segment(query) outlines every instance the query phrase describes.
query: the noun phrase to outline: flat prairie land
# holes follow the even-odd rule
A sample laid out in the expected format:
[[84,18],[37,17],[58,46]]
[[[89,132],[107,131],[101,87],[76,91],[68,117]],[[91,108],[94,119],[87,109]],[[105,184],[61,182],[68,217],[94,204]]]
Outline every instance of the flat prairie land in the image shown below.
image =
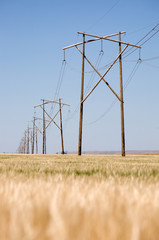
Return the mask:
[[84,155],[80,156],[74,155],[40,155],[0,154],[0,240],[98,240],[159,240],[159,155],[128,155],[124,158],[118,155]]

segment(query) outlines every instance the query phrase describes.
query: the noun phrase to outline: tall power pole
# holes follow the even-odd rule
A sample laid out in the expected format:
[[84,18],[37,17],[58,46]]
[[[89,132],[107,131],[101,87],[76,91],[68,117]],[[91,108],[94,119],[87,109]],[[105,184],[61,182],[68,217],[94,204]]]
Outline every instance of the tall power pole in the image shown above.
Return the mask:
[[120,95],[121,103],[120,101],[121,109],[121,148],[122,156],[125,156],[125,138],[124,123],[124,108],[123,93],[123,87],[122,72],[122,62],[121,47],[121,34],[119,31],[119,55],[120,53],[119,61],[120,77]]
[[32,154],[34,154],[34,149],[35,135],[35,115],[33,118],[33,126],[32,139]]
[[29,133],[30,135],[29,127],[28,125],[27,132],[27,154],[29,154],[29,146],[30,138]]
[[81,92],[80,107],[80,114],[79,129],[79,138],[78,151],[78,155],[81,155],[82,141],[82,132],[83,116],[83,101],[84,85],[84,68],[85,52],[85,34],[83,34],[83,45],[82,60],[82,69],[81,84]]
[[36,135],[35,134],[36,138],[36,154],[38,154],[38,138],[37,134],[38,132],[37,127],[35,127],[35,131]]
[[45,128],[45,106],[44,99],[42,100],[43,102],[43,146],[42,150],[43,148],[42,153],[45,154],[46,152],[46,138],[45,131],[46,133]]
[[59,103],[60,117],[60,121],[61,135],[61,140],[62,152],[60,153],[64,154],[64,149],[63,136],[63,131],[62,118],[61,104],[61,99],[59,99]]
[[24,132],[24,155],[26,152],[26,141],[27,143],[26,134],[26,129]]
[[[82,54],[82,67],[81,88],[81,92],[80,111],[79,132],[78,153],[78,155],[81,155],[82,143],[82,131],[83,111],[83,104],[84,102],[95,89],[101,81],[104,81],[106,85],[112,92],[117,98],[120,102],[121,106],[121,136],[122,144],[121,142],[122,148],[122,156],[125,156],[125,143],[124,122],[124,113],[123,94],[122,73],[122,55],[128,46],[135,47],[140,49],[142,47],[133,44],[121,41],[121,34],[125,33],[126,32],[122,32],[109,35],[103,37],[86,33],[80,32],[77,33],[83,35],[83,41],[69,46],[62,49],[65,51],[67,49],[74,47]],[[88,43],[95,41],[99,41],[97,40],[105,40],[120,44],[119,45],[119,54],[102,76],[97,69],[93,65],[86,56],[85,51],[85,44]],[[85,59],[99,76],[100,77],[99,81],[95,84],[91,91],[83,98],[84,84],[84,59]],[[108,82],[104,78],[106,75],[117,61],[118,60],[119,60],[120,78],[120,96],[115,92]],[[86,41],[84,36],[88,36],[94,38]],[[119,36],[119,40],[111,39],[113,38],[110,38],[115,36]],[[78,47],[79,45],[83,45],[83,50],[81,51]],[[121,49],[121,44],[126,45],[122,51]]]

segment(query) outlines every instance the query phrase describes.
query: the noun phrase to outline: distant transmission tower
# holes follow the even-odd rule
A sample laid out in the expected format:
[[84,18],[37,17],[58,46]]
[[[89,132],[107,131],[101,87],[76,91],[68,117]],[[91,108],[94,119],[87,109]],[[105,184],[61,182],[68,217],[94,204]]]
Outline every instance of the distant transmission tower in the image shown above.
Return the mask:
[[[46,154],[46,130],[52,122],[53,122],[60,131],[61,133],[61,142],[62,152],[60,153],[64,154],[64,148],[63,133],[62,116],[62,110],[63,106],[71,106],[68,104],[64,104],[66,103],[61,102],[61,99],[53,100],[49,100],[41,99],[42,103],[42,104],[35,106],[33,107],[35,108],[40,107],[43,111],[43,134],[42,132],[43,138],[43,142],[42,153],[45,154]],[[55,117],[51,117],[49,113],[46,111],[45,106],[46,104],[50,104],[48,103],[54,103],[59,105],[59,109],[54,116]],[[55,118],[58,114],[59,112],[60,114],[60,126],[56,123],[54,119],[55,119]],[[45,117],[46,114],[47,116],[50,120],[46,120]],[[48,123],[46,126],[46,122],[48,121]]]

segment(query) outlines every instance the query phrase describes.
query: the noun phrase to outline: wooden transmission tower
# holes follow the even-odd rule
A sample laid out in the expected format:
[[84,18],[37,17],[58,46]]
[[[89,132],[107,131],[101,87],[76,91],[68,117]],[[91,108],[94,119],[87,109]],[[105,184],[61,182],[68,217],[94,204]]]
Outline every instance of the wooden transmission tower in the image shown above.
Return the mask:
[[[77,33],[83,35],[83,41],[66,47],[62,49],[65,50],[74,47],[81,53],[82,57],[82,64],[81,85],[81,91],[80,106],[80,110],[79,131],[78,151],[78,155],[82,155],[82,133],[83,113],[83,104],[84,102],[95,89],[101,81],[103,81],[116,97],[120,102],[121,110],[121,148],[122,156],[125,156],[125,141],[124,120],[124,108],[123,91],[122,70],[122,55],[127,48],[128,46],[135,47],[140,49],[142,47],[133,44],[121,41],[121,34],[125,33],[126,32],[121,32],[102,37],[103,36],[100,36],[89,34],[83,32],[79,32]],[[103,75],[99,73],[99,72],[93,65],[86,56],[85,51],[85,44],[90,42],[97,41],[98,40],[105,40],[113,42],[118,44],[119,46],[119,54],[115,59],[108,69],[107,69]],[[87,61],[94,70],[99,76],[100,77],[99,81],[95,84],[91,91],[87,94],[85,98],[84,97],[84,66],[85,60]],[[120,82],[120,96],[118,96],[118,95],[104,78],[109,71],[117,61],[118,60],[119,60],[119,64]],[[119,39],[117,40],[110,38],[116,36],[118,35]],[[92,38],[94,38],[86,41],[85,38],[87,36]],[[82,44],[82,50],[81,50],[77,47]],[[121,46],[121,45],[126,45],[122,51]]]
[[[63,103],[62,104],[61,99],[53,100],[49,100],[41,99],[42,103],[42,104],[35,106],[34,107],[34,108],[39,107],[43,110],[43,119],[42,117],[43,123],[43,129],[42,133],[43,137],[43,142],[42,153],[45,154],[46,154],[46,130],[50,125],[53,122],[60,131],[61,133],[61,142],[62,152],[60,153],[64,154],[64,146],[63,133],[62,116],[62,110],[63,106],[71,106],[68,104]],[[49,113],[46,111],[45,106],[46,104],[50,104],[48,103],[54,103],[59,105],[59,109],[55,114],[52,118]],[[54,119],[55,119],[58,114],[60,114],[60,126],[56,123]],[[49,120],[44,119],[46,114],[49,119]],[[48,122],[48,124],[45,123]]]

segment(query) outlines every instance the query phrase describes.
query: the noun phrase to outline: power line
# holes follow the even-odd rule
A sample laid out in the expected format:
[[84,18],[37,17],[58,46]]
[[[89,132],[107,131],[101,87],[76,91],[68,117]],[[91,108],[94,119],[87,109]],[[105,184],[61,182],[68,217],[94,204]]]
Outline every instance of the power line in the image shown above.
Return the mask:
[[117,102],[117,99],[114,99],[114,100],[102,115],[95,120],[91,122],[84,124],[86,126],[94,124],[102,119],[112,108]]
[[109,9],[105,12],[103,16],[102,16],[88,28],[85,30],[88,31],[89,30],[96,25],[107,15],[113,10],[114,7],[115,9],[116,5],[122,0],[118,0],[112,5],[113,6],[109,8],[111,9]]
[[[64,76],[64,74],[66,70],[66,64],[65,55],[64,57],[64,61],[63,59],[61,67],[58,81],[54,97],[54,99],[57,99],[59,96],[60,91]],[[50,111],[50,115],[52,115],[54,110],[54,105],[52,104]]]
[[[155,31],[155,30],[159,25],[158,23],[157,25],[154,26],[156,27],[154,27],[143,37],[135,44],[137,45],[141,42],[154,31]],[[126,51],[123,55],[124,55],[124,59],[125,58],[137,50],[135,49],[131,51],[132,48],[130,48],[130,49]],[[159,28],[156,32],[147,39],[141,44],[139,45],[142,46],[153,37],[159,32]]]
[[146,62],[143,63],[152,67],[157,68],[159,69],[159,66],[157,66],[153,64]]
[[140,61],[138,60],[134,67],[127,80],[124,85],[124,91],[126,89],[132,80],[139,67],[142,62],[143,61]]
[[159,56],[154,57],[145,59],[142,59],[142,61],[149,61],[159,59]]
[[[140,45],[142,46],[154,36],[159,32],[159,30],[157,30],[154,34],[144,41],[145,42]],[[159,25],[159,24],[158,23],[158,25]]]
[[[60,71],[59,78],[57,84],[57,86],[55,92],[54,99],[60,98],[59,97],[59,95],[62,84],[64,77],[64,75],[66,71],[66,66],[67,68],[66,64],[67,64],[65,56],[65,51],[63,51],[64,54],[62,63]],[[52,105],[50,111],[50,115],[52,115],[54,110],[54,105]],[[78,34],[77,34],[75,42],[77,42],[78,38]],[[71,58],[73,54],[74,53],[74,49],[72,49]]]
[[64,59],[62,63],[62,64],[61,68],[58,82],[57,87],[55,93],[54,99],[58,98],[62,83],[63,79],[66,66],[66,60]]
[[128,33],[130,35],[134,34],[135,33],[140,32],[145,29],[150,28],[152,26],[154,26],[154,24],[158,24],[159,21],[157,21],[159,20],[155,21],[152,23],[141,28]]
[[[155,57],[147,58],[143,59],[142,57],[142,62],[149,61],[153,61],[159,59],[159,56],[157,56]],[[123,60],[126,62],[136,62],[136,60]]]

